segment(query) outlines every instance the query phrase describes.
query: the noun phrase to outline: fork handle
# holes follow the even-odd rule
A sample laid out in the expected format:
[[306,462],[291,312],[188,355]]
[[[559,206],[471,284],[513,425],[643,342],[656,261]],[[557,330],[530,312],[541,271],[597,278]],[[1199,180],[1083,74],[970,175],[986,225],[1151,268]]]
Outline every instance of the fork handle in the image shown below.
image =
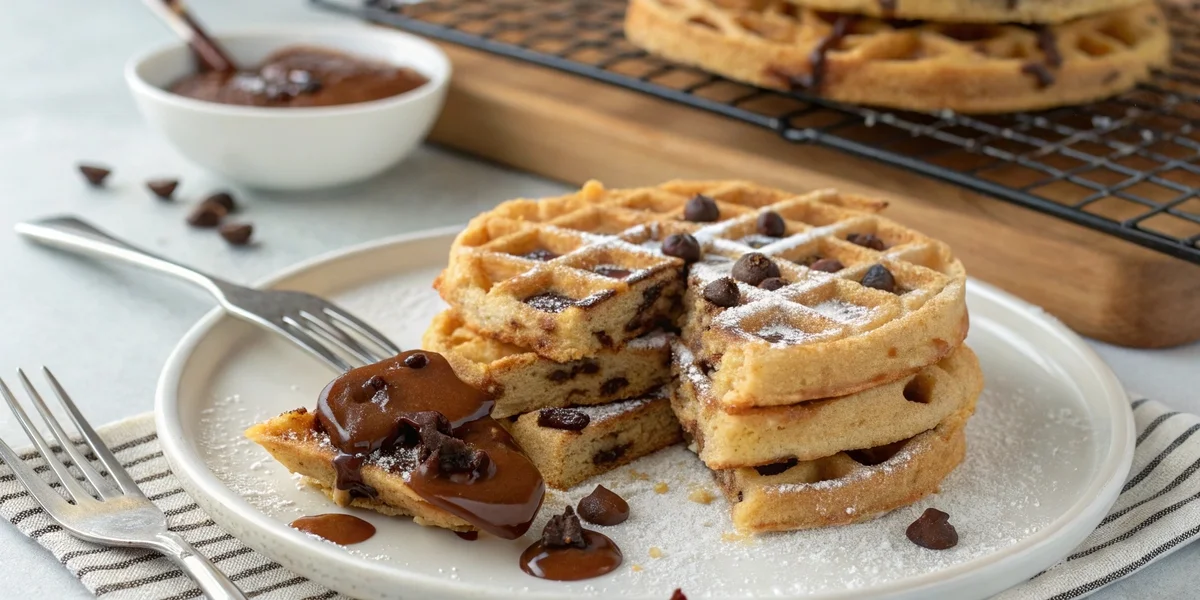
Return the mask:
[[176,533],[168,531],[158,534],[155,548],[165,554],[192,578],[198,585],[206,597],[212,600],[246,600],[246,596],[231,580],[185,540]]
[[219,297],[221,285],[229,285],[220,279],[146,251],[113,236],[77,217],[68,215],[41,219],[17,224],[15,228],[18,233],[43,244],[79,253],[118,260],[144,268],[172,275],[200,286]]

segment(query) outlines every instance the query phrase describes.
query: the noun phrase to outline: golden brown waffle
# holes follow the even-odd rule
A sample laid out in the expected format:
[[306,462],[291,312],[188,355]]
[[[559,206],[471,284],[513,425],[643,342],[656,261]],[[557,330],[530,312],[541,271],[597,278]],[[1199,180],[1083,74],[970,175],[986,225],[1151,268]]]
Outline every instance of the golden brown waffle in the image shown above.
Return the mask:
[[539,411],[524,414],[512,421],[502,421],[541,473],[547,484],[557,489],[565,490],[589,478],[606,472],[679,442],[682,438],[680,428],[671,408],[668,389],[664,387],[644,397],[601,405],[570,409],[589,416],[588,425],[578,432],[539,426]]
[[315,415],[302,408],[278,416],[245,430],[246,437],[260,445],[290,471],[304,476],[308,483],[319,489],[340,506],[355,506],[394,516],[412,516],[415,523],[459,531],[476,531],[475,527],[460,518],[430,504],[422,499],[406,485],[407,473],[416,467],[416,457],[399,452],[382,458],[377,451],[364,463],[361,470],[363,481],[378,492],[376,499],[351,498],[348,492],[335,490],[334,485],[336,475],[333,461],[337,453],[327,434],[317,432]]
[[[559,361],[591,356],[608,346],[619,346],[633,334],[625,323],[639,323],[647,316],[635,306],[648,306],[645,293],[619,281],[606,300],[575,303],[559,312],[538,311],[524,300],[550,292],[590,298],[569,289],[600,278],[576,267],[639,258],[664,291],[683,288],[682,261],[662,254],[662,240],[672,233],[690,232],[703,248],[704,260],[691,266],[684,338],[713,372],[714,392],[729,411],[847,394],[902,377],[942,358],[959,345],[966,332],[965,273],[946,245],[875,215],[885,203],[830,191],[797,195],[740,181],[694,182],[678,181],[651,188],[608,190],[591,181],[578,193],[542,201],[515,200],[476,218],[455,241],[449,265],[435,284],[468,325],[489,337],[532,348],[539,354]],[[741,304],[727,310],[705,303],[700,292],[710,279],[728,272],[734,260],[749,251],[771,256],[789,285],[773,292],[741,285]],[[550,261],[530,261],[506,253],[529,253],[533,245],[566,236],[587,242]],[[700,223],[683,220],[684,205],[697,194],[714,199],[719,217],[715,222]],[[894,274],[899,294],[866,288],[858,280],[874,264],[882,264]],[[676,319],[682,310],[675,291],[653,294],[656,318]],[[763,212],[775,212],[783,219],[784,236],[774,239],[755,233],[756,221]],[[838,258],[846,267],[833,275],[803,266],[816,258]],[[875,235],[887,246],[881,252],[845,241],[850,234]],[[518,274],[495,266],[519,263]],[[591,329],[605,322],[617,324],[614,329]]]
[[838,101],[923,111],[948,109],[968,113],[991,113],[1033,110],[1093,101],[1119,93],[1148,78],[1152,69],[1168,65],[1170,40],[1163,12],[1151,1],[1041,28],[1007,25],[923,22],[892,22],[846,14],[822,13],[780,0],[630,0],[624,29],[629,41],[655,55],[758,86],[818,95]]
[[422,348],[443,354],[462,380],[490,394],[495,402],[491,415],[500,418],[550,407],[602,404],[645,394],[667,383],[670,378],[670,335],[660,332],[653,332],[634,339],[619,351],[604,350],[591,357],[563,363],[541,357],[532,351],[484,336],[466,326],[455,311],[448,310],[436,316],[423,336]]
[[885,19],[924,20],[947,22],[995,23],[1059,23],[1076,18],[1133,6],[1146,0],[864,0],[788,0],[797,5],[824,11],[861,14]]
[[787,406],[756,408],[740,414],[726,413],[711,394],[711,382],[692,360],[691,353],[684,347],[676,346],[675,368],[680,381],[671,404],[700,457],[710,469],[722,469],[759,466],[790,460],[810,461],[847,450],[880,446],[908,438],[931,429],[950,416],[973,404],[982,390],[983,380],[978,361],[973,352],[964,345],[944,359],[910,377],[844,397],[813,401]]
[[754,468],[714,471],[714,476],[731,506],[731,518],[737,530],[755,533],[813,528],[865,521],[914,502],[938,489],[942,481],[963,459],[966,447],[964,427],[971,410],[964,410],[930,430],[904,441],[878,448],[847,452],[811,461],[780,465],[781,472],[766,474]]

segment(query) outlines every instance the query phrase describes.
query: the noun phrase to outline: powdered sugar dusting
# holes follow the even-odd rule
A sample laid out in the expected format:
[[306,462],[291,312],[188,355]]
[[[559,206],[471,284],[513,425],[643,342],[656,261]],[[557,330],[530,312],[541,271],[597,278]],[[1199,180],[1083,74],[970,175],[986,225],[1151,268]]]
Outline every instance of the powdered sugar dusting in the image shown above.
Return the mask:
[[814,311],[836,321],[843,323],[849,323],[862,320],[866,318],[870,311],[867,307],[865,307],[840,300],[828,300],[811,307]]
[[755,334],[774,345],[798,345],[810,340],[813,336],[809,333],[786,323],[777,323],[769,324],[757,330]]

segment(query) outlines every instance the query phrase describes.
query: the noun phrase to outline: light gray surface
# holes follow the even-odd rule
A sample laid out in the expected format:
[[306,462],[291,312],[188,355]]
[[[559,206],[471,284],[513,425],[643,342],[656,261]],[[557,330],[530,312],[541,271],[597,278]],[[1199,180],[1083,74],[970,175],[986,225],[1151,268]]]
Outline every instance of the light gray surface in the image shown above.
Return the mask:
[[[236,281],[251,282],[300,260],[348,245],[393,234],[461,222],[500,199],[554,193],[562,186],[427,147],[389,174],[360,186],[287,198],[237,191],[262,245],[246,250],[230,250],[214,233],[192,231],[182,222],[187,207],[156,202],[141,185],[148,176],[181,176],[180,199],[189,200],[227,185],[189,165],[142,124],[126,91],[120,72],[125,59],[140,49],[169,39],[168,33],[137,1],[128,1],[72,3],[68,13],[58,3],[24,2],[8,4],[0,21],[0,70],[5,80],[0,97],[0,372],[8,376],[16,366],[51,365],[94,423],[107,422],[151,409],[157,373],[179,336],[212,305],[200,292],[153,275],[76,258],[24,243],[9,232],[17,221],[53,213],[74,212],[149,248]],[[1095,344],[1129,388],[1159,399],[1180,410],[1200,412],[1200,344],[1166,351],[1131,351]],[[0,561],[12,575],[0,589],[0,597],[86,598],[88,592],[43,550],[6,524],[0,524]],[[191,6],[214,29],[259,23],[346,23],[342,19],[314,11],[301,0],[197,0]],[[1094,596],[1102,599],[1193,597],[1199,543]],[[115,168],[108,190],[88,190],[73,168],[79,160],[101,161]],[[0,436],[17,446],[27,443],[8,411],[0,410]]]

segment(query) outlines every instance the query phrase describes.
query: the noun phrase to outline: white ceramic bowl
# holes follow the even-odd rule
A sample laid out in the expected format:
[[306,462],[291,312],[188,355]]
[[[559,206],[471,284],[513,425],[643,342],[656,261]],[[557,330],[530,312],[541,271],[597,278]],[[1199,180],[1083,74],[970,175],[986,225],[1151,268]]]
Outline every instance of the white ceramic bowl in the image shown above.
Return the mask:
[[299,190],[344,184],[372,177],[404,159],[428,133],[442,106],[451,72],[450,61],[437,46],[417,36],[376,28],[342,26],[333,28],[281,27],[241,31],[215,36],[240,66],[255,66],[276,49],[293,45],[313,45],[416,69],[431,81],[413,91],[376,101],[328,107],[278,108],[236,106],[196,100],[170,93],[165,88],[195,69],[189,49],[181,42],[160,47],[130,59],[124,74],[141,113],[184,155],[204,167],[248,186],[281,190]]

